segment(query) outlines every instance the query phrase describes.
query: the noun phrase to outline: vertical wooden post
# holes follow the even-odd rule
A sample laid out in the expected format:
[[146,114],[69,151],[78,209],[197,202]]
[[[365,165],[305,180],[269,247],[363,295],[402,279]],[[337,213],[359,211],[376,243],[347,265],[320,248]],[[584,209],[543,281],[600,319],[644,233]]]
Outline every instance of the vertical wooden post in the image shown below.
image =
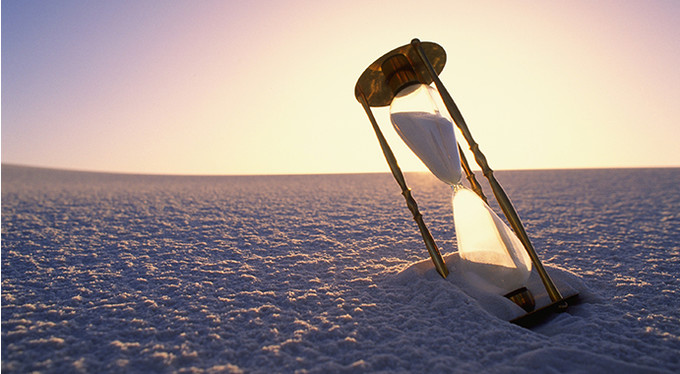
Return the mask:
[[391,172],[399,185],[408,207],[412,214],[418,226],[430,256],[438,273],[444,278],[448,277],[449,272],[432,236],[424,222],[422,215],[419,211],[416,201],[412,196],[411,191],[408,187],[402,172],[387,142],[382,133],[366,99],[362,91],[359,100],[369,118],[377,137],[384,155],[389,165]]
[[487,198],[484,194],[480,184],[478,183],[474,174],[469,165],[462,149],[458,143],[459,153],[461,164],[473,191],[486,203],[488,204]]

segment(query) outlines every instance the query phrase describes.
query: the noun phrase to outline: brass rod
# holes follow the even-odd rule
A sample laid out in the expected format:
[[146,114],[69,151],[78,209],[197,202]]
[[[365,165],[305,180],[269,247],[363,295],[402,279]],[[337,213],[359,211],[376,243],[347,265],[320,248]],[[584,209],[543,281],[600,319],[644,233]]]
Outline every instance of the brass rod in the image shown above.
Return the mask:
[[466,176],[473,190],[484,202],[488,204],[488,200],[484,194],[481,186],[477,181],[474,173],[470,167],[462,149],[459,143],[458,145],[459,153],[462,167],[466,174]]
[[408,207],[412,214],[417,224],[430,256],[438,273],[444,278],[448,277],[449,272],[437,246],[419,211],[418,206],[407,185],[402,172],[390,147],[381,131],[362,90],[359,100],[368,116],[380,144],[381,148],[393,175],[400,187]]
[[495,197],[514,231],[524,246],[538,272],[539,275],[548,294],[553,302],[564,299],[543,266],[510,200],[496,179],[485,157],[474,140],[459,109],[446,89],[433,68],[422,48],[418,39],[413,39],[411,44],[416,50],[423,63],[424,63],[452,118],[463,134],[474,155],[477,164],[481,167],[483,174],[487,177]]

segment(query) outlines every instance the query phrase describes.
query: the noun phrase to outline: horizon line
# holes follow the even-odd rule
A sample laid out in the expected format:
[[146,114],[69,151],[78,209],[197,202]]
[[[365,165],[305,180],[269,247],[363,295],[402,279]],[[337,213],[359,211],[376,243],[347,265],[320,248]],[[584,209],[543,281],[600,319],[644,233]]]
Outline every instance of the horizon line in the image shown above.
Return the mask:
[[[0,168],[10,167],[30,169],[38,169],[65,172],[118,175],[125,176],[165,176],[188,177],[244,177],[267,176],[281,176],[346,175],[377,174],[391,174],[388,168],[384,171],[331,172],[289,173],[263,173],[241,174],[218,174],[186,173],[141,172],[111,171],[73,168],[65,167],[55,167],[2,162]],[[494,172],[531,171],[552,171],[585,170],[650,169],[671,169],[680,168],[680,166],[618,166],[612,167],[604,166],[582,167],[529,168],[493,169]],[[429,170],[401,170],[405,173],[430,173]],[[474,173],[482,171],[479,169],[473,169]]]

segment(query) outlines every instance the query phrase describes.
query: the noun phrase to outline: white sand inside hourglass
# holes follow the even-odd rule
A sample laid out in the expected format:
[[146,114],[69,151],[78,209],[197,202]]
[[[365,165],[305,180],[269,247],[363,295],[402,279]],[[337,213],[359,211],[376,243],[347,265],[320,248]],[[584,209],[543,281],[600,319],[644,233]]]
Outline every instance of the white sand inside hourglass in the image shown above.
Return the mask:
[[459,154],[452,123],[447,119],[439,115],[426,112],[400,112],[391,114],[392,123],[399,134],[404,141],[429,169],[435,176],[446,183],[453,185],[458,184],[462,177]]

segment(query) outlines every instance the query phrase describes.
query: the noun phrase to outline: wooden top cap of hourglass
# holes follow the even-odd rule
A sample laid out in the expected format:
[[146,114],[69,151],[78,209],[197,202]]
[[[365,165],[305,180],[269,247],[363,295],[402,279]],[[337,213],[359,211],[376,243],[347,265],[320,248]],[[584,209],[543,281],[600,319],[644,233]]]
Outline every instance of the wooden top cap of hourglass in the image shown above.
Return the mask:
[[[391,51],[381,57],[370,65],[359,78],[355,87],[355,95],[358,101],[363,93],[369,105],[375,107],[385,106],[390,104],[395,94],[398,90],[414,80],[426,84],[430,84],[432,80],[424,64],[412,44],[407,44]],[[422,48],[437,74],[441,73],[446,61],[446,54],[443,48],[436,43],[428,42],[419,42]]]

